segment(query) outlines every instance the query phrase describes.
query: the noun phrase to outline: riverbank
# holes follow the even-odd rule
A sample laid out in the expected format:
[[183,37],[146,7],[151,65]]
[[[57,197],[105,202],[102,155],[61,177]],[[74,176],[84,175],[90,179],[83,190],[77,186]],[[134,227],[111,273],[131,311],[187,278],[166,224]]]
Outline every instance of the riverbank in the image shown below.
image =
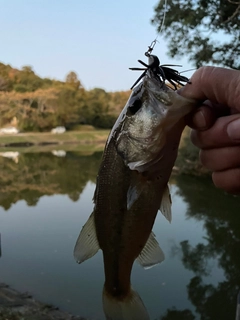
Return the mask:
[[106,142],[110,130],[98,130],[89,128],[84,130],[76,131],[68,131],[61,134],[53,134],[48,132],[38,133],[40,132],[28,133],[21,133],[12,135],[0,135],[0,152],[12,151],[27,152],[41,152],[54,150],[75,151],[86,149],[86,150],[92,147],[92,149],[102,150]]
[[[79,126],[77,131],[67,131],[61,134],[53,134],[49,132],[33,132],[14,134],[0,135],[0,155],[6,156],[2,153],[8,152],[33,153],[37,152],[68,151],[86,154],[91,154],[98,151],[103,151],[107,138],[109,134],[109,130],[100,130],[90,126],[85,125],[83,126]],[[202,166],[199,160],[199,149],[192,144],[189,137],[190,133],[190,129],[186,128],[183,132],[180,144],[178,157],[173,170],[174,173],[201,176],[209,175],[209,171]]]
[[21,293],[7,286],[6,284],[0,283],[0,320],[87,320],[79,316],[74,316],[68,313],[64,312],[60,310],[56,307],[36,301],[34,298],[27,293]]
[[0,147],[8,147],[40,145],[49,144],[65,144],[69,143],[71,144],[78,143],[78,144],[82,143],[105,142],[107,137],[109,133],[109,130],[100,130],[92,129],[94,130],[71,131],[67,131],[61,134],[53,134],[49,132],[33,132],[13,134],[8,134],[0,135]]

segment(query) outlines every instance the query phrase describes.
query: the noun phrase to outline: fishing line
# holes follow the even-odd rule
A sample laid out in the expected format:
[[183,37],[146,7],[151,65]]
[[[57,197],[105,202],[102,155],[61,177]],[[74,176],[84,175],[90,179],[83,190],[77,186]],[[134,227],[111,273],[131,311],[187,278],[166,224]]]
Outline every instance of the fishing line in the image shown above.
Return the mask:
[[160,28],[160,30],[156,38],[152,41],[145,54],[148,58],[148,64],[140,60],[137,61],[142,64],[145,68],[133,67],[128,69],[138,71],[144,71],[131,87],[131,90],[145,77],[148,71],[151,72],[151,77],[155,77],[160,83],[160,84],[164,84],[166,80],[170,83],[166,85],[177,90],[179,86],[184,86],[183,82],[189,83],[189,79],[181,75],[177,70],[170,68],[172,66],[180,66],[176,65],[169,64],[161,65],[159,60],[157,56],[151,54],[157,42],[157,38],[162,31],[165,21],[166,14],[167,8],[167,0],[164,0],[164,7],[163,19]]
[[165,23],[165,19],[167,10],[167,0],[164,0],[164,12],[162,21],[159,32],[158,33],[155,39],[151,42],[150,46],[148,46],[148,51],[146,52],[145,53],[146,56],[149,56],[153,50],[155,46],[158,41],[159,40],[157,40],[163,29]]
[[162,22],[159,33],[158,32],[157,38],[158,36],[161,32],[164,26],[166,14],[167,8],[167,0],[165,0],[164,9],[164,14]]

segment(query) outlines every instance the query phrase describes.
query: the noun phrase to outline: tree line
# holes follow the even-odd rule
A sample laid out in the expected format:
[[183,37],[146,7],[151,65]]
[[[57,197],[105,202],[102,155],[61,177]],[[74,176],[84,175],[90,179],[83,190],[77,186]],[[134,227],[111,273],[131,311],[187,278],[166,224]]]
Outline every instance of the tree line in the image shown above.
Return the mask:
[[76,73],[72,71],[67,75],[65,81],[54,80],[47,78],[42,78],[36,75],[31,66],[25,66],[20,70],[12,68],[11,66],[0,63],[0,128],[5,125],[11,123],[12,119],[16,119],[18,124],[18,128],[23,131],[48,131],[52,128],[58,126],[64,126],[68,129],[74,129],[76,126],[84,124],[92,125],[99,128],[111,128],[129,96],[129,91],[115,92],[107,92],[100,88],[95,88],[91,90],[86,90],[83,86]]

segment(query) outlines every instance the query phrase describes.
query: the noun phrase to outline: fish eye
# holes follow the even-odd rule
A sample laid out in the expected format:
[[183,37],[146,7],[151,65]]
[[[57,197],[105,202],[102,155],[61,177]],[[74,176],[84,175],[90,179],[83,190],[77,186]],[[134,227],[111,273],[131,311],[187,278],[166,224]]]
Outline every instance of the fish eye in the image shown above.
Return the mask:
[[140,109],[142,105],[142,101],[140,99],[136,99],[133,103],[133,104],[128,107],[128,111],[132,114],[130,115],[133,115]]

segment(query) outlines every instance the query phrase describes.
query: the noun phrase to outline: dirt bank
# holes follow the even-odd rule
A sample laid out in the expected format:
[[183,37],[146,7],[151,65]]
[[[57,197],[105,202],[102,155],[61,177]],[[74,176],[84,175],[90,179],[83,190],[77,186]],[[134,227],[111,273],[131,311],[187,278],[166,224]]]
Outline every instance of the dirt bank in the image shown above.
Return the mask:
[[26,293],[20,293],[4,284],[0,283],[0,320],[88,320],[79,316],[73,316],[65,312],[64,312],[53,306],[36,301],[33,297]]

